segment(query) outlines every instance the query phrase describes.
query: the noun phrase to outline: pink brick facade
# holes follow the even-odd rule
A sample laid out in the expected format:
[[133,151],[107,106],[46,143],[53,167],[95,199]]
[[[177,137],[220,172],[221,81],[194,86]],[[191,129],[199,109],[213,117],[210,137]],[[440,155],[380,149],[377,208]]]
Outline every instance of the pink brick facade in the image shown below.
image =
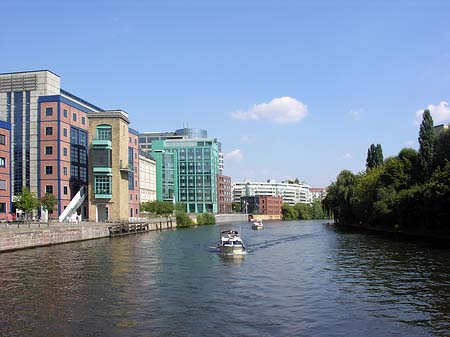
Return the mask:
[[10,128],[9,123],[1,122],[0,125],[0,220],[11,219],[11,189],[10,170],[11,166],[10,155]]
[[232,213],[232,194],[231,181],[231,177],[226,176],[222,175],[218,175],[217,178],[218,210],[218,214],[228,214]]

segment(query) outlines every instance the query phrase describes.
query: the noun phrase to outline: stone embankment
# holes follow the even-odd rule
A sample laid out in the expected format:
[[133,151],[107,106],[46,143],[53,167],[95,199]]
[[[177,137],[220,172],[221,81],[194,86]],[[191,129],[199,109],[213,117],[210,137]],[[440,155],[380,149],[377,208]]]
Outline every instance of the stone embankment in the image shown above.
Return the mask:
[[[0,252],[3,252],[35,247],[46,246],[71,242],[81,241],[109,237],[110,235],[110,227],[114,224],[110,223],[81,222],[79,223],[52,223],[48,224],[26,223],[0,224]],[[164,219],[153,219],[148,222],[148,231],[169,229],[177,226],[168,221],[165,217]]]

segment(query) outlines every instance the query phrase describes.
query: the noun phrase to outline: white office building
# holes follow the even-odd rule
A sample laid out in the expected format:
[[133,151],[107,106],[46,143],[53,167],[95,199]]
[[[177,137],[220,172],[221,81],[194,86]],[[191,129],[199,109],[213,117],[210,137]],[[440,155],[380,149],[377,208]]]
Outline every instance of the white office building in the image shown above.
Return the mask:
[[233,183],[233,202],[240,202],[241,197],[262,196],[279,196],[283,198],[283,203],[287,203],[294,206],[297,203],[303,203],[308,204],[312,202],[312,196],[308,185],[302,184],[280,182],[280,183],[273,180],[269,180],[266,182],[258,182],[246,181]]
[[141,202],[151,202],[156,200],[156,161],[152,157],[145,155],[139,154],[139,176],[140,198]]

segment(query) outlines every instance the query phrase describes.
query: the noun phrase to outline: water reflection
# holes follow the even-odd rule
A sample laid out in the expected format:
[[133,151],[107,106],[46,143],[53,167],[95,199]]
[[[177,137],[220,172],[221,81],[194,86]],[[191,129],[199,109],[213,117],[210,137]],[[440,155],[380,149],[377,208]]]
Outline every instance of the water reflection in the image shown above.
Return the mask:
[[443,336],[450,330],[449,296],[450,292],[450,254],[448,250],[434,249],[428,244],[402,241],[370,235],[363,235],[358,233],[337,231],[340,235],[332,261],[336,264],[335,273],[335,280],[339,286],[339,290],[350,295],[361,303],[365,303],[365,308],[361,308],[364,314],[370,317],[387,319],[394,322],[400,322],[412,327],[423,327]]
[[[446,336],[450,330],[450,251],[433,249],[423,244],[390,240],[386,238],[351,232],[343,232],[317,222],[288,222],[283,223],[266,223],[264,231],[252,231],[247,223],[225,227],[238,229],[249,251],[247,255],[220,255],[215,248],[222,226],[205,226],[190,230],[182,230],[84,242],[9,253],[0,256],[0,335],[29,336],[230,336]],[[231,334],[229,324],[221,324],[224,320],[234,326]]]

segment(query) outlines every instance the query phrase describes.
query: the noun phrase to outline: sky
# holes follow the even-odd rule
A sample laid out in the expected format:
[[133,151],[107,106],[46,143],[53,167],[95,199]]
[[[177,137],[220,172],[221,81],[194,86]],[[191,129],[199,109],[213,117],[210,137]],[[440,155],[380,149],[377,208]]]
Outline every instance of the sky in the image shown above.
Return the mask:
[[385,158],[397,154],[404,147],[418,148],[417,137],[423,109],[430,109],[436,125],[450,122],[450,1],[340,0],[291,1],[275,0],[146,0],[79,0],[75,1],[1,0],[0,5],[2,14],[0,36],[0,72],[48,69],[60,75],[62,88],[104,109],[122,109],[128,112],[132,127],[139,131],[172,131],[186,126],[208,130],[208,135],[221,141],[225,159],[225,174],[231,176],[233,181],[274,179],[278,181],[296,178],[314,187],[326,187],[342,169],[364,170],[368,147],[373,143],[382,145]]

